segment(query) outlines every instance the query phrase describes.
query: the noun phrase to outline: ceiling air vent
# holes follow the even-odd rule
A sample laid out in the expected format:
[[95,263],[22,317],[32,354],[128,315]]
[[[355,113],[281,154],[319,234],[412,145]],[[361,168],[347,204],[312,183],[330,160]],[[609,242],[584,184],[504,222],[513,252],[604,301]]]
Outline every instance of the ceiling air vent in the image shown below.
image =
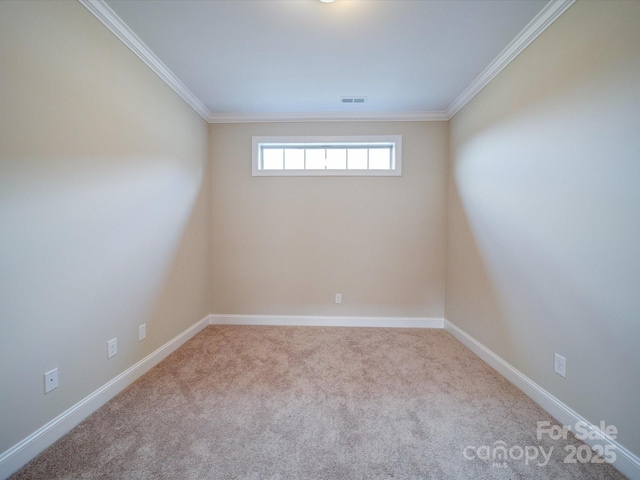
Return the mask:
[[361,97],[342,97],[341,99],[342,103],[351,104],[361,104],[366,102],[367,97],[359,96]]

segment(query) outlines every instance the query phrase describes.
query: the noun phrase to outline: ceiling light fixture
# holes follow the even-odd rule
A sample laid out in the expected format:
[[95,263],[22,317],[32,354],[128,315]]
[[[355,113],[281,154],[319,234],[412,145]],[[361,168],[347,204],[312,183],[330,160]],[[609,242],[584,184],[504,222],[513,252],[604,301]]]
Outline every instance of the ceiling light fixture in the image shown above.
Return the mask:
[[332,3],[335,1],[333,0],[319,0],[323,3]]

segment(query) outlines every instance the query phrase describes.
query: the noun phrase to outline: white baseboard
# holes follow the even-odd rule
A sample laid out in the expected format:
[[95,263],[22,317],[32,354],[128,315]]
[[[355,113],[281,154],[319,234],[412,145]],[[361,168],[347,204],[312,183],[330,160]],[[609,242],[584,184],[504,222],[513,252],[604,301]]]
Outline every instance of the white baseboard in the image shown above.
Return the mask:
[[[6,478],[60,438],[121,391],[210,324],[215,325],[271,325],[417,328],[444,328],[488,364],[515,385],[564,425],[573,425],[580,421],[595,432],[602,433],[597,426],[592,424],[465,332],[445,319],[421,317],[352,317],[229,315],[209,315],[186,330],[85,398],[0,455],[0,478]],[[612,445],[616,453],[615,467],[631,479],[640,479],[640,458],[613,439],[602,434],[603,439],[597,442]]]
[[210,324],[210,314],[204,318],[135,364],[89,395],[0,455],[0,478],[6,478],[19,469],[77,425],[91,414],[182,345]]
[[322,326],[345,327],[375,327],[398,328],[444,328],[444,318],[414,317],[359,317],[337,316],[304,316],[282,315],[258,315],[214,314],[210,316],[212,325],[260,325],[283,326]]
[[640,480],[640,458],[616,441],[603,433],[598,426],[594,425],[515,368],[461,329],[445,319],[444,328],[479,357],[521,390],[563,425],[574,425],[580,422],[590,431],[598,434],[599,440],[583,440],[592,447],[596,443],[603,446],[610,445],[615,452],[616,458],[614,465],[618,470],[631,479]]

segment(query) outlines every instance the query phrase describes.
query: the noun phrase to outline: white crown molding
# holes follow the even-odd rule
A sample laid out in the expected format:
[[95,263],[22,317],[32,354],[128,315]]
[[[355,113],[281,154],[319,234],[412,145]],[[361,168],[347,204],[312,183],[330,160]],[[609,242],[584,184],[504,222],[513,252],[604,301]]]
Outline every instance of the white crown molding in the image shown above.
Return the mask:
[[421,112],[379,113],[357,112],[313,113],[276,113],[254,114],[213,114],[207,119],[209,123],[234,123],[291,122],[333,122],[356,121],[448,121],[447,111],[423,111]]
[[146,45],[124,22],[103,0],[77,0],[90,12],[113,33],[135,54],[163,80],[198,113],[203,119],[207,120],[212,115],[210,111]]
[[613,465],[622,473],[632,479],[640,479],[640,458],[617,441],[601,431],[599,427],[593,424],[514,367],[467,333],[449,321],[444,319],[444,329],[451,334],[480,358],[518,388],[563,425],[575,426],[578,422],[586,426],[587,430],[595,435],[582,441],[591,446],[598,445],[608,445],[616,455]]
[[250,123],[273,122],[326,122],[349,121],[444,121],[448,120],[447,111],[437,111],[386,113],[343,112],[331,113],[276,113],[254,114],[213,114],[148,47],[103,0],[77,0],[113,33],[179,95],[199,114],[209,123]]
[[431,111],[388,113],[343,112],[329,113],[276,113],[254,114],[213,114],[144,43],[103,0],[77,0],[113,33],[196,111],[209,123],[251,123],[274,122],[331,122],[354,121],[448,121],[458,112],[534,40],[577,0],[551,0],[505,49],[490,64],[451,104],[446,111]]
[[574,4],[576,0],[551,0],[529,23],[516,37],[450,105],[447,110],[447,119],[451,118],[457,113],[476,95],[499,73],[510,63],[531,43],[572,5]]

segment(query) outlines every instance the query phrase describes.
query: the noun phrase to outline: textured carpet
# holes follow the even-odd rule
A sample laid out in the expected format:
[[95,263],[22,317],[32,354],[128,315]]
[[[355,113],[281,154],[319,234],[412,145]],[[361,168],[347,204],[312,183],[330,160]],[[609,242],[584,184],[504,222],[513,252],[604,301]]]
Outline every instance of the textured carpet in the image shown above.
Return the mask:
[[[260,479],[518,479],[613,479],[624,478],[609,464],[565,464],[565,445],[581,446],[574,437],[552,441],[547,434],[539,440],[536,434],[537,421],[557,422],[444,330],[288,327],[210,326],[16,473],[11,479]],[[482,460],[500,449],[505,446],[506,456]],[[540,447],[551,453],[545,466]],[[532,460],[535,447],[538,457]]]

